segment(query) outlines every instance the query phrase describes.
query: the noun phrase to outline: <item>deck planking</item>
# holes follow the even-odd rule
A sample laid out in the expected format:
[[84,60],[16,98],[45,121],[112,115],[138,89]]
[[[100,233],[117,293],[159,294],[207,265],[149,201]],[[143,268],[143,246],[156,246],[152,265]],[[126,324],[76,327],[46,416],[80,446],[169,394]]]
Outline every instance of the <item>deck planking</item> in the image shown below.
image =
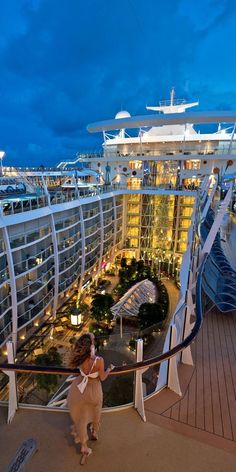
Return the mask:
[[200,440],[214,442],[214,438],[217,438],[217,448],[222,438],[222,448],[231,443],[230,449],[236,450],[236,312],[223,314],[215,308],[205,315],[202,329],[191,347],[194,361],[194,366],[191,373],[190,367],[179,365],[180,382],[183,394],[182,398],[167,389],[162,390],[158,395],[146,401],[145,406],[147,421],[164,424],[181,432],[181,425],[183,434],[196,436]]

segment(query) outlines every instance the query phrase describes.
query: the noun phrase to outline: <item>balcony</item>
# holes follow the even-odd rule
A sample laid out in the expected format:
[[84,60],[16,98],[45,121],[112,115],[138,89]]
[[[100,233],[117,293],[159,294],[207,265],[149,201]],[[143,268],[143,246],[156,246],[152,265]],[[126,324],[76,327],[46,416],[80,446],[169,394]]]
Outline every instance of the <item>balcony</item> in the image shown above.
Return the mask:
[[27,258],[24,260],[18,263],[14,263],[15,273],[17,276],[23,273],[40,266],[48,259],[52,256],[53,256],[53,248],[54,247],[50,246],[48,248],[39,252],[38,254],[32,255],[29,254]]

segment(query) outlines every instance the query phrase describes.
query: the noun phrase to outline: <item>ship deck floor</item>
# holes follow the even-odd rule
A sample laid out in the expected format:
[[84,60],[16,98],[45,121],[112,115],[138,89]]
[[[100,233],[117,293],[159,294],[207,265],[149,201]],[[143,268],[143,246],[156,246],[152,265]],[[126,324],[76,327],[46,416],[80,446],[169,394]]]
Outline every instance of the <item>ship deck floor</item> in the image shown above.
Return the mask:
[[213,308],[204,318],[203,326],[196,340],[192,345],[192,351],[194,366],[180,365],[179,369],[182,397],[167,389],[162,390],[159,395],[150,399],[145,402],[145,408],[148,421],[212,445],[223,448],[236,454],[236,312],[224,314]]

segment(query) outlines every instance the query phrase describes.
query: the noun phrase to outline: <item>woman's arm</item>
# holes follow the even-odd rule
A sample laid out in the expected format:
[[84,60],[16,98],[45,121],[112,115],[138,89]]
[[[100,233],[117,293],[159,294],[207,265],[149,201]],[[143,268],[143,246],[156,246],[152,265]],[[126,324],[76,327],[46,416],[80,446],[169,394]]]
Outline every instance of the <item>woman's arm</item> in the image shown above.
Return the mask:
[[110,373],[112,369],[112,367],[108,367],[105,371],[104,366],[104,360],[103,358],[99,358],[97,366],[98,366],[99,377],[101,381],[107,380],[106,379]]

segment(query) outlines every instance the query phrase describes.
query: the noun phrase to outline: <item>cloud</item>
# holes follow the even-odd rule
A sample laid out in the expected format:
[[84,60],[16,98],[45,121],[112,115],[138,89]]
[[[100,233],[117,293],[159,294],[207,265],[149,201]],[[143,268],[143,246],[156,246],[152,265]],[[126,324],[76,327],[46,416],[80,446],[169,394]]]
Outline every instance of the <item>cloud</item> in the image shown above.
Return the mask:
[[[231,15],[228,1],[199,0],[196,5],[186,0],[172,0],[168,2],[152,0],[112,0],[108,2],[97,0],[49,0],[28,1],[24,0],[3,1],[1,8],[5,22],[2,26],[2,36],[0,43],[1,72],[0,77],[0,103],[1,107],[0,124],[1,147],[8,148],[8,159],[22,163],[29,161],[41,164],[43,159],[53,163],[63,156],[70,157],[78,150],[101,146],[102,136],[91,136],[86,131],[86,126],[89,122],[113,117],[121,107],[126,108],[133,114],[142,113],[147,103],[154,104],[168,95],[171,86],[175,86],[177,96],[193,99],[200,97],[203,108],[221,107],[222,103],[235,104],[234,66],[231,49],[224,46],[232,40],[235,9],[231,4]],[[224,26],[224,42],[219,33]],[[231,93],[232,102],[226,93]]]

